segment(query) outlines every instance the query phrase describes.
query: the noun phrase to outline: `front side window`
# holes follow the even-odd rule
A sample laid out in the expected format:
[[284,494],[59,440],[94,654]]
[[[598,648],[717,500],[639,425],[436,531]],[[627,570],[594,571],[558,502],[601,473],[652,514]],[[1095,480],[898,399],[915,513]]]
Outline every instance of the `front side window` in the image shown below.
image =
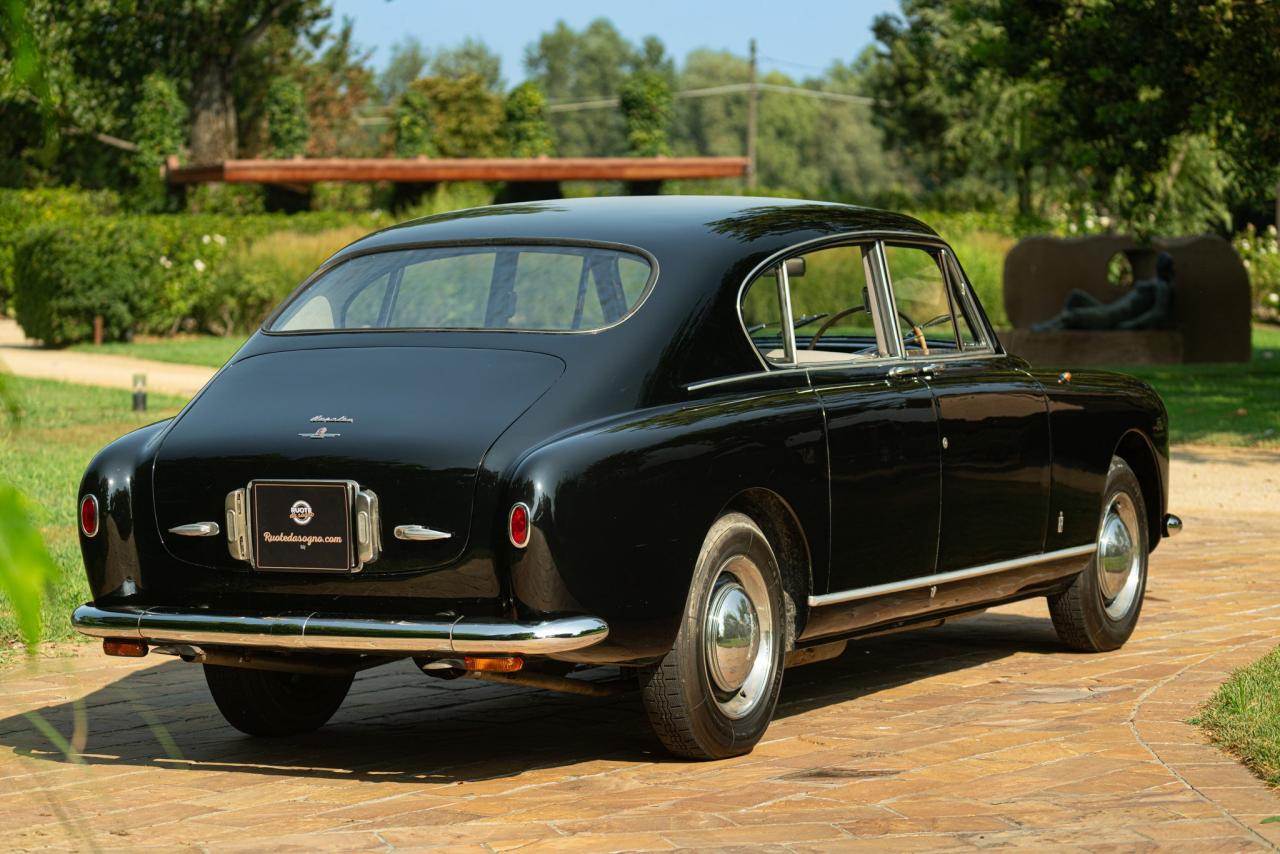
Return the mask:
[[590,331],[618,322],[640,303],[652,276],[651,264],[638,254],[598,246],[505,246],[439,247],[381,252],[353,258],[324,273],[295,297],[269,326],[273,332],[411,328],[418,329],[482,329],[544,331]]

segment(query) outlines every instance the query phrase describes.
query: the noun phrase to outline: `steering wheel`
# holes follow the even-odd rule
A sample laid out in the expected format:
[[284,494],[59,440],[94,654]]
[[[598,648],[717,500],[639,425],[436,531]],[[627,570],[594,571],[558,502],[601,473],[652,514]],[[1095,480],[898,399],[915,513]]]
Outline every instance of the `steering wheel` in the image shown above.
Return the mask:
[[[817,343],[829,328],[842,319],[858,311],[867,311],[865,303],[850,307],[830,316],[818,329],[806,347],[807,350],[814,350]],[[922,329],[937,322],[940,318],[934,318],[922,326],[914,322],[905,312],[898,310],[897,315],[911,327],[911,332],[924,355],[929,355],[928,346]],[[874,346],[856,352],[860,353],[875,349]],[[904,342],[909,340],[905,335]]]

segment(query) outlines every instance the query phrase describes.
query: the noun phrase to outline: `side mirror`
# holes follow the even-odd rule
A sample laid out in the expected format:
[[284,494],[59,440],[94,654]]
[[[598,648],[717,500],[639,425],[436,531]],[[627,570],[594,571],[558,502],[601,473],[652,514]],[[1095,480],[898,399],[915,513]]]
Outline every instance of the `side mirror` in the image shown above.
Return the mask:
[[[794,257],[786,260],[785,263],[789,279],[793,279],[805,276],[806,264],[804,257]],[[771,269],[763,275],[770,277],[776,277],[777,273],[777,267]]]

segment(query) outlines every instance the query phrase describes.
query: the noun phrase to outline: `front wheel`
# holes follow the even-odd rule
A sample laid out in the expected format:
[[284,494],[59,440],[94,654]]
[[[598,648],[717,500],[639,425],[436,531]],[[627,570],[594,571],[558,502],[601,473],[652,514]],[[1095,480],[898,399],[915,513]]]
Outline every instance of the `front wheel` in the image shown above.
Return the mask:
[[642,697],[651,725],[666,748],[676,755],[699,759],[725,758],[748,753],[762,736],[772,718],[781,685],[785,639],[782,588],[775,555],[760,528],[746,515],[731,513],[720,518],[709,531],[696,564],[685,613],[674,647],[659,663],[641,674]]
[[300,734],[313,731],[324,725],[337,710],[347,695],[354,675],[330,676],[261,670],[204,664],[206,680],[216,705],[224,717],[233,727],[249,735],[270,737]]
[[1115,456],[1111,463],[1105,488],[1096,551],[1088,569],[1078,575],[1064,592],[1049,598],[1050,613],[1057,634],[1065,644],[1080,651],[1097,652],[1117,649],[1131,637],[1139,616],[1146,586],[1149,544],[1146,507],[1139,482],[1124,459]]

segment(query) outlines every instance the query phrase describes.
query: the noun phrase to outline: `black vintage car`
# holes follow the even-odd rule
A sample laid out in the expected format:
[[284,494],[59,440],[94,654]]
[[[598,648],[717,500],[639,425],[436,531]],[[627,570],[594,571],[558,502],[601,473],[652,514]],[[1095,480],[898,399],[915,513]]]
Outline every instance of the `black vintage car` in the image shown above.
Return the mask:
[[1002,349],[953,252],[927,225],[906,216],[843,205],[750,198],[654,197],[562,201],[469,209],[392,227],[347,246],[300,286],[179,415],[117,439],[91,462],[80,489],[81,543],[94,601],[76,610],[73,624],[117,656],[164,652],[202,663],[215,702],[233,726],[259,736],[317,729],[338,709],[357,670],[410,656],[430,676],[485,678],[594,694],[614,685],[573,676],[580,666],[612,665],[635,677],[657,736],[678,755],[713,758],[749,752],[770,722],[785,667],[831,657],[851,638],[941,621],[1010,600],[1045,596],[1062,642],[1079,650],[1114,650],[1131,635],[1142,604],[1150,550],[1182,524],[1167,512],[1167,422],[1162,402],[1148,386],[1120,374],[1040,372]]

